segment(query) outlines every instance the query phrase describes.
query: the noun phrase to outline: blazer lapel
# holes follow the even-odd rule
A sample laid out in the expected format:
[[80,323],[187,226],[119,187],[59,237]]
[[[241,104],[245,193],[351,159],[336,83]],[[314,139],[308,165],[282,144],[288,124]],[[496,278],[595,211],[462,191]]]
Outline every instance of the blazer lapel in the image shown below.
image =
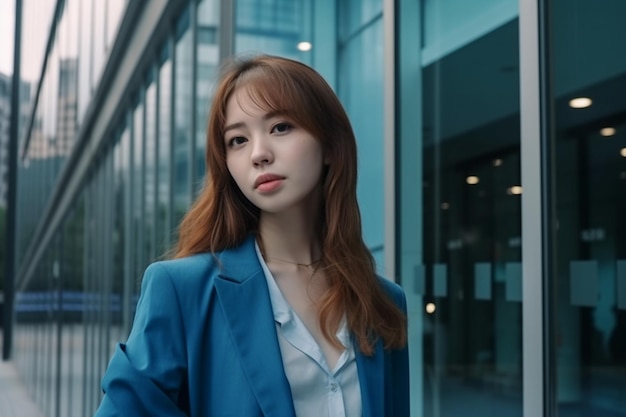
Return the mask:
[[241,361],[264,416],[269,417],[295,417],[295,413],[289,384],[285,375],[279,346],[277,338],[273,314],[265,277],[257,258],[254,246],[254,240],[251,236],[240,247],[222,252],[219,257],[223,265],[223,272],[215,279],[215,287]]
[[381,339],[377,341],[375,348],[375,352],[373,356],[364,356],[355,343],[356,358],[363,408],[363,417],[376,417],[384,415],[384,353]]

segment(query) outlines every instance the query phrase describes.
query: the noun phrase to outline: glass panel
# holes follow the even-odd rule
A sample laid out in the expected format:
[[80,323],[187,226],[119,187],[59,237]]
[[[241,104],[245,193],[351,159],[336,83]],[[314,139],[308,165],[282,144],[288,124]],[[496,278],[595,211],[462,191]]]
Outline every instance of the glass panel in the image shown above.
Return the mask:
[[120,24],[126,6],[127,0],[107,0],[106,19],[106,47],[107,55],[109,54],[116,36],[118,28]]
[[[132,143],[132,174],[131,178],[132,184],[131,192],[132,194],[132,204],[131,215],[133,239],[133,243],[131,246],[131,259],[134,259],[133,277],[141,277],[146,266],[145,251],[143,250],[144,240],[143,226],[144,204],[144,143],[144,106],[141,102],[133,111],[132,116],[133,120]],[[133,294],[138,294],[140,289],[140,283],[137,279],[133,287]]]
[[123,302],[124,286],[124,267],[126,264],[126,250],[127,246],[125,222],[126,204],[128,184],[127,178],[128,172],[128,155],[124,155],[124,149],[122,145],[121,134],[114,148],[113,173],[113,188],[114,202],[112,248],[113,263],[110,307],[111,313],[111,333],[112,349],[116,342],[124,340],[126,336],[123,326],[123,310],[125,306]]
[[556,192],[552,206],[556,208],[557,228],[554,237],[556,252],[555,268],[556,282],[552,296],[557,317],[553,342],[556,349],[557,373],[557,388],[555,394],[559,416],[594,417],[626,417],[626,215],[626,102],[622,99],[626,93],[626,58],[615,41],[626,36],[623,18],[626,13],[626,3],[617,1],[596,3],[558,0],[554,1],[549,30],[554,36],[552,45],[554,70],[553,83],[554,132],[553,143],[555,166],[553,172]]
[[63,10],[63,14],[59,29],[59,55],[60,59],[58,80],[59,88],[57,102],[58,111],[57,134],[57,146],[59,155],[67,158],[73,146],[77,129],[77,111],[78,99],[77,95],[78,75],[78,54],[79,4],[75,1],[68,1]]
[[92,43],[92,0],[81,0],[80,5],[79,56],[78,54],[79,63],[78,66],[79,70],[78,83],[78,119],[80,124],[84,116],[92,94],[92,54],[91,50],[93,46]]
[[158,146],[157,193],[157,222],[156,231],[157,253],[162,254],[169,248],[171,235],[171,178],[172,142],[171,138],[172,80],[172,63],[169,58],[161,67],[159,73],[159,121],[158,132],[159,142]]
[[196,159],[195,164],[196,171],[194,175],[195,182],[194,191],[198,192],[203,185],[205,169],[206,130],[209,107],[209,95],[211,91],[211,84],[214,80],[219,62],[218,31],[219,7],[219,0],[203,0],[198,4],[197,19],[197,63],[196,98],[195,155]]
[[92,29],[91,53],[93,61],[91,81],[92,90],[95,91],[98,84],[104,67],[105,61],[106,23],[105,19],[106,13],[106,1],[98,0],[99,1],[94,1],[92,10],[93,16],[91,21],[93,22]]
[[356,33],[370,23],[381,19],[383,11],[383,2],[380,0],[345,0],[337,3],[340,9],[340,22],[342,22],[338,27],[340,38],[345,39]]
[[97,283],[96,272],[97,271],[94,260],[97,249],[93,236],[96,236],[96,227],[98,220],[96,215],[97,205],[95,199],[97,191],[93,177],[86,187],[85,194],[85,217],[84,238],[85,250],[83,254],[84,258],[84,270],[83,274],[84,288],[84,300],[85,304],[84,311],[85,319],[84,368],[83,391],[84,389],[83,415],[92,414],[95,408],[97,386],[96,382],[97,376],[96,370],[99,359],[96,355],[97,317],[97,308],[93,308],[97,301],[98,295],[94,287]]
[[30,96],[35,93],[37,84],[41,75],[41,70],[47,41],[56,3],[56,0],[24,0],[22,6],[23,7],[22,14],[21,57],[21,66],[20,70],[21,78],[27,83],[25,86],[29,92],[26,96]]
[[303,41],[311,42],[312,38],[311,28],[312,20],[312,2],[308,0],[238,0],[236,10],[236,23],[235,48],[236,52],[242,52],[265,53],[284,56],[302,61],[310,64],[310,46],[299,43]]
[[145,138],[144,161],[145,165],[144,169],[145,175],[144,202],[143,220],[144,224],[143,231],[144,235],[143,237],[144,241],[143,245],[144,259],[145,263],[154,262],[156,255],[155,240],[154,240],[156,197],[156,172],[157,168],[156,163],[157,142],[156,133],[156,84],[151,82],[146,91],[145,104],[146,108],[145,121]]
[[177,42],[175,48],[175,107],[174,111],[175,125],[173,151],[173,171],[174,225],[178,224],[191,203],[191,170],[190,165],[193,127],[192,122],[193,89],[192,68],[193,43],[188,21],[188,12],[181,17],[178,25],[183,27],[181,36]]
[[[362,218],[364,240],[375,258],[379,273],[384,274],[385,269],[384,258],[384,207],[385,203],[384,188],[384,148],[383,121],[384,109],[383,86],[384,80],[383,71],[384,67],[383,46],[383,23],[382,14],[378,13],[373,21],[365,22],[364,26],[353,27],[354,33],[347,33],[345,37],[340,38],[338,94],[351,120],[358,144],[358,185],[357,192]],[[345,6],[340,8],[339,21],[347,22],[364,9],[382,9],[382,0],[375,6],[372,1],[362,4],[354,1],[348,3],[351,8]]]
[[[415,416],[487,415],[522,416],[521,223],[519,76],[517,2],[473,1],[469,12],[464,12],[469,6],[458,0],[424,1],[417,3],[404,1],[400,13],[400,81],[396,91],[400,104],[398,157],[400,178],[397,268],[406,291],[411,324],[412,403]],[[411,46],[417,44],[423,45],[417,57]],[[419,19],[421,26],[417,28],[407,16]]]
[[85,258],[84,239],[85,216],[84,207],[84,199],[81,198],[70,213],[64,226],[63,239],[63,259],[62,263],[63,289],[63,344],[61,361],[62,365],[62,387],[60,391],[62,408],[61,415],[69,417],[77,417],[82,415],[84,380],[84,329],[83,318],[85,294],[83,276]]

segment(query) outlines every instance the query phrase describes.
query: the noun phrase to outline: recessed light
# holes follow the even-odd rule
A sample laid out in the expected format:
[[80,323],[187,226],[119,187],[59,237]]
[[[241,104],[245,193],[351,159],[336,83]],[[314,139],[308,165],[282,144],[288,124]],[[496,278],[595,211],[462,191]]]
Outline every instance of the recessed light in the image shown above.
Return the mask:
[[466,179],[467,184],[472,185],[478,184],[480,180],[479,181],[479,177],[475,176],[468,176]]
[[451,205],[447,202],[443,202],[442,204],[441,202],[441,209],[444,210],[448,210],[450,206]]
[[507,189],[507,193],[511,195],[521,195],[522,193],[522,187],[520,186],[513,186]]
[[493,165],[494,167],[498,167],[502,165],[503,162],[502,159],[498,159],[500,158],[493,160]]
[[600,130],[600,134],[605,137],[607,137],[614,136],[616,133],[616,129],[612,127],[605,127]]
[[622,148],[620,152],[621,156],[626,158],[626,148]]
[[298,50],[302,51],[304,52],[309,51],[312,49],[312,45],[311,43],[306,41],[301,41],[303,42],[299,42],[297,46]]
[[433,303],[427,303],[425,307],[427,313],[429,314],[433,314],[436,310],[436,305]]
[[569,104],[571,108],[579,109],[586,108],[592,105],[592,101],[590,98],[584,97],[580,97],[578,98],[570,99]]

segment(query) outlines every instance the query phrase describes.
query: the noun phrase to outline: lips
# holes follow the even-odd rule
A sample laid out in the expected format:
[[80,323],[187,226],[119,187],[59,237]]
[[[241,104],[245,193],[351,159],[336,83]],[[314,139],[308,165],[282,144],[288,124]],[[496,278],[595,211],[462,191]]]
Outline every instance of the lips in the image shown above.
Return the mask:
[[285,177],[274,174],[268,174],[263,174],[258,177],[257,178],[254,183],[254,187],[255,189],[266,184],[282,181]]

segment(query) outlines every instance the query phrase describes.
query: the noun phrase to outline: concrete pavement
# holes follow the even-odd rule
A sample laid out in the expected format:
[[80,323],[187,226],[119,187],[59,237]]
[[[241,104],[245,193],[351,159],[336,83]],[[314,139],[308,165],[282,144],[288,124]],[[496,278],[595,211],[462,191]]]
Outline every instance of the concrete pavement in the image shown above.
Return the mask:
[[12,362],[0,360],[0,417],[46,417],[41,411],[30,396],[26,388],[20,378]]

